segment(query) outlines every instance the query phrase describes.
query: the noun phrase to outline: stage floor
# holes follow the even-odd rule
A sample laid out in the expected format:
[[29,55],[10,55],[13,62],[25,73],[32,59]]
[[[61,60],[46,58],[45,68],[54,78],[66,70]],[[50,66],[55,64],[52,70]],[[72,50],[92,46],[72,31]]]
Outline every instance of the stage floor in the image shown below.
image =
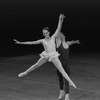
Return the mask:
[[[21,78],[18,77],[18,74],[24,71],[36,62],[39,58],[39,56],[37,55],[35,55],[31,54],[33,55],[18,56],[14,57],[1,57],[0,60],[0,100],[57,100],[59,94],[58,79],[57,75],[56,74],[56,69],[53,65],[52,63],[47,63],[30,73],[26,76]],[[75,83],[78,88],[76,89],[70,86],[70,100],[100,100],[100,56],[97,54],[82,54],[78,55],[71,55],[69,63],[69,65],[71,69],[71,78]],[[61,99],[64,100],[64,98]]]

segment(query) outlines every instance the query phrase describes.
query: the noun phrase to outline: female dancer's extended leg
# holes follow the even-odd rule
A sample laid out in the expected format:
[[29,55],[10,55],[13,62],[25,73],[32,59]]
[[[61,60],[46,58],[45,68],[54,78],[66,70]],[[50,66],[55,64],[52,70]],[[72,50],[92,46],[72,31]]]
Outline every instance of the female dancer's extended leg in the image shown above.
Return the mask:
[[59,59],[57,57],[52,60],[52,61],[56,68],[60,71],[62,75],[69,83],[71,85],[75,88],[76,88],[75,84],[74,84],[67,74],[63,68],[61,63]]
[[47,62],[47,59],[45,58],[41,58],[36,62],[38,63],[36,63],[29,68],[24,72],[21,73],[17,76],[22,77],[26,75],[30,72],[34,70],[42,65]]

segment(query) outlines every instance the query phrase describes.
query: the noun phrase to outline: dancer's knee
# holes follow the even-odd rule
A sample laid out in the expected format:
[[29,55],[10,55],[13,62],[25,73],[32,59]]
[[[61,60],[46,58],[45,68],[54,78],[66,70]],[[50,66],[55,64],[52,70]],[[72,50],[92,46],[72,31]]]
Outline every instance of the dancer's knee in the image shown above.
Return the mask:
[[37,63],[33,66],[38,67],[40,66],[39,63]]

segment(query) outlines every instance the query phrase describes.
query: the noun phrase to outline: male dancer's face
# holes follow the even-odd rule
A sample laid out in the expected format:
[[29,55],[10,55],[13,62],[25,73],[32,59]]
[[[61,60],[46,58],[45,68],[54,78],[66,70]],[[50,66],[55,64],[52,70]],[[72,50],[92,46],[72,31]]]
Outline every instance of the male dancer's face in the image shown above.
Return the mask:
[[64,34],[61,33],[60,38],[62,41],[65,41],[65,37]]

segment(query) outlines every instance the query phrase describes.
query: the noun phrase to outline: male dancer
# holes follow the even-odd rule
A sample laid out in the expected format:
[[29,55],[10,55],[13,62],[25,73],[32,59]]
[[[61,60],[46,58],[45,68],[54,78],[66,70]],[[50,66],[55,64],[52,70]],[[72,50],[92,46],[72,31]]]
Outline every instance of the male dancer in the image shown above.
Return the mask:
[[[67,41],[66,42],[65,37],[61,32],[60,34],[56,39],[57,50],[60,55],[59,58],[61,62],[64,69],[69,76],[70,74],[70,68],[68,67],[69,53],[69,46],[71,46],[73,44],[80,44],[79,40],[73,41]],[[58,98],[59,99],[61,99],[64,95],[65,93],[65,100],[69,100],[69,85],[68,81],[63,79],[63,77],[59,71],[57,69],[57,73],[59,80],[60,94]]]

